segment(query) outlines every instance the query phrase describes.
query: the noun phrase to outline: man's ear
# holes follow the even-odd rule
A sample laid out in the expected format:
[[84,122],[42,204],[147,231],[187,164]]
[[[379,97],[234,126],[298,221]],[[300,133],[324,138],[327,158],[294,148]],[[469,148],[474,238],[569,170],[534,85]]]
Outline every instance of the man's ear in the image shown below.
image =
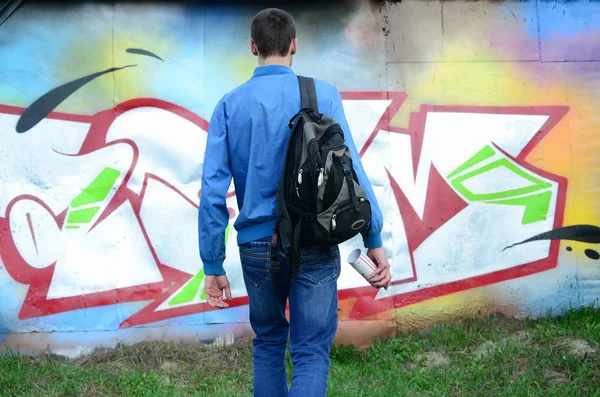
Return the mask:
[[290,53],[291,55],[295,55],[297,50],[297,40],[295,37],[292,41],[291,45],[291,49]]
[[256,45],[254,41],[252,40],[250,40],[250,47],[251,51],[254,56],[259,56],[258,50]]

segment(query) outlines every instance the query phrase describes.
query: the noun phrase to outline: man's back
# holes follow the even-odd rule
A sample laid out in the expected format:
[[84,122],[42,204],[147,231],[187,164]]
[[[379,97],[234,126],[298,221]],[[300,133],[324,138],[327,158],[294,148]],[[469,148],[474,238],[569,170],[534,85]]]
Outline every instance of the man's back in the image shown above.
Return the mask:
[[[237,243],[243,244],[273,235],[276,221],[276,194],[283,167],[290,130],[289,121],[301,108],[300,90],[297,76],[291,68],[281,65],[257,66],[251,79],[224,96],[217,105],[210,124],[204,169],[203,188],[200,212],[209,219],[201,219],[199,223],[199,238],[204,243],[201,255],[206,268],[223,261],[223,253],[222,240],[216,233],[224,228],[221,217],[214,210],[210,211],[207,207],[224,206],[222,196],[227,190],[233,177],[238,205],[240,212],[234,225],[238,234]],[[338,122],[344,131],[347,144],[354,158],[358,156],[345,116],[340,94],[336,87],[329,83],[315,79],[319,111],[328,115]],[[355,166],[361,183],[367,181],[359,161]],[[379,209],[375,208],[375,222],[380,223]],[[366,184],[369,195],[373,196],[370,184]],[[230,169],[230,176],[224,173],[224,169]],[[206,189],[213,194],[205,195]],[[222,265],[214,267],[223,270]],[[205,205],[207,211],[202,210]]]
[[[281,172],[285,159],[286,148],[290,132],[288,125],[291,119],[300,109],[300,95],[297,77],[291,69],[280,65],[271,65],[257,68],[252,78],[225,97],[228,131],[228,140],[234,181],[240,214],[235,225],[241,232],[240,241],[245,242],[244,230],[257,222],[275,222],[275,198]],[[335,87],[322,81],[316,82],[319,107],[323,113],[330,114],[332,109],[332,100]]]

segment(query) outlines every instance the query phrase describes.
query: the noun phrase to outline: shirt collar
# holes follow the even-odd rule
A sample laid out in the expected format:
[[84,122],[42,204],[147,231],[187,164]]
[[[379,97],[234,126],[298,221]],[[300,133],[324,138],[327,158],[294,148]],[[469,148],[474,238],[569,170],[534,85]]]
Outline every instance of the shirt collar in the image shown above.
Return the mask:
[[282,65],[269,65],[265,66],[259,66],[254,69],[253,77],[256,77],[268,75],[290,74],[294,74],[294,71],[289,67]]

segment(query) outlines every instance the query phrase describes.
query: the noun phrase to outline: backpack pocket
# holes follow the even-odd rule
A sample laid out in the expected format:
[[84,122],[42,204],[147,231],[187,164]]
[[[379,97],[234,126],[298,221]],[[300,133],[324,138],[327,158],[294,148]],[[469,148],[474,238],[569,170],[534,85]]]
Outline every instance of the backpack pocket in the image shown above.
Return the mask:
[[324,162],[323,177],[318,181],[317,192],[317,214],[329,208],[334,203],[341,191],[345,177],[339,158],[342,157],[348,157],[347,154],[348,148],[344,145],[339,145],[339,146],[332,148],[327,154],[326,160]]
[[[326,234],[330,245],[342,243],[352,238],[362,231],[366,225],[368,225],[371,219],[371,206],[364,191],[357,182],[352,179],[344,178],[341,184],[341,188],[336,195],[333,203],[326,209],[318,214],[316,222]],[[352,183],[352,188],[349,187],[348,183]]]
[[363,197],[359,197],[358,202],[359,212],[356,211],[352,202],[348,203],[338,208],[331,216],[331,227],[330,236],[336,241],[346,241],[352,238],[361,232],[371,219],[371,207],[370,202]]

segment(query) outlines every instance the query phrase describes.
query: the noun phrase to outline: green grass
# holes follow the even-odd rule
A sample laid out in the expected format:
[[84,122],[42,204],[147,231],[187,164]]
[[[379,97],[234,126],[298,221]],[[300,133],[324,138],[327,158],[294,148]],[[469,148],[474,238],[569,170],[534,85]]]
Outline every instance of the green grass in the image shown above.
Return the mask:
[[[583,309],[571,311],[559,318],[536,321],[517,321],[495,316],[474,320],[465,320],[388,340],[383,340],[364,350],[338,346],[333,348],[329,396],[512,396],[600,396],[600,309]],[[89,395],[162,396],[194,395],[203,396],[251,396],[252,384],[251,346],[247,341],[233,346],[217,347],[153,343],[95,353],[83,359],[71,361],[45,357],[29,358],[8,353],[0,357],[0,396],[38,395],[51,396]],[[291,361],[288,354],[285,364],[291,369]]]

